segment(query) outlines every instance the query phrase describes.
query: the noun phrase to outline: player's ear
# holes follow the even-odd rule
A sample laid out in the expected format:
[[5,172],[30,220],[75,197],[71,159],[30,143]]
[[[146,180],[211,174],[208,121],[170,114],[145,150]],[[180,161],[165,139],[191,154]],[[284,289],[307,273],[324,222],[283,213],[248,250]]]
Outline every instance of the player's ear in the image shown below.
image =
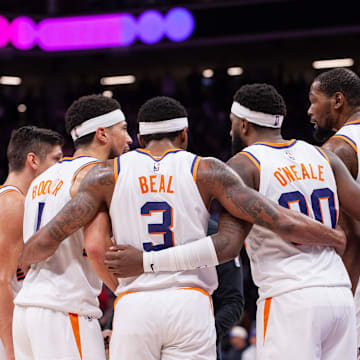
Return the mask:
[[30,151],[27,155],[26,161],[26,165],[33,169],[33,170],[37,170],[40,165],[40,159],[35,153],[31,152]]
[[105,144],[109,141],[109,138],[104,127],[100,127],[96,130],[95,135],[95,137],[100,143]]
[[246,135],[249,131],[249,126],[250,128],[249,122],[245,119],[241,119],[241,121],[240,128],[242,133]]
[[342,92],[336,92],[334,95],[333,99],[334,103],[334,107],[335,109],[339,109],[342,105],[343,106],[345,100],[344,96]]
[[141,135],[139,134],[137,134],[137,138],[139,143],[142,148],[145,148],[146,144],[143,140]]

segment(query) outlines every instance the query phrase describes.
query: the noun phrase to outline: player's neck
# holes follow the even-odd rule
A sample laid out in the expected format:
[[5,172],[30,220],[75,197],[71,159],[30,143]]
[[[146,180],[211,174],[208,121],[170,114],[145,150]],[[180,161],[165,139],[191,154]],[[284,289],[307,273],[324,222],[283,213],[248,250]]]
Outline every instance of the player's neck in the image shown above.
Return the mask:
[[279,143],[282,143],[286,141],[281,135],[280,131],[269,130],[271,131],[266,131],[259,133],[255,134],[251,140],[252,143],[259,142]]
[[348,116],[344,122],[344,124],[345,124],[351,121],[360,120],[360,108],[358,107],[354,109],[349,116]]
[[82,146],[77,149],[74,153],[73,155],[74,157],[82,155],[89,156],[93,157],[101,161],[107,160],[109,155],[107,150],[106,150],[102,147],[98,146],[94,146],[91,144],[87,146]]
[[9,173],[3,185],[11,185],[15,186],[25,195],[27,192],[32,181],[33,181],[34,177],[27,173],[26,170],[24,170],[19,172],[15,172],[13,171]]
[[160,156],[166,151],[170,149],[179,148],[180,144],[176,141],[172,141],[168,139],[163,139],[161,140],[153,140],[149,142],[150,143],[146,145],[145,150],[149,151],[152,155],[156,156]]

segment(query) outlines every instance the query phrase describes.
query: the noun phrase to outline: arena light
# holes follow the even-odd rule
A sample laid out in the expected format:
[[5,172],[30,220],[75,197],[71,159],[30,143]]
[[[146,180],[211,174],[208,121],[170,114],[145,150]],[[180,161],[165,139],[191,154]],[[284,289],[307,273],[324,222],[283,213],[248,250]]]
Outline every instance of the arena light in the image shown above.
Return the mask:
[[27,50],[37,45],[44,51],[58,51],[92,49],[128,46],[139,40],[147,44],[153,44],[159,42],[165,37],[174,42],[184,41],[191,36],[195,28],[195,20],[193,14],[185,8],[178,7],[169,10],[165,15],[157,10],[147,10],[140,14],[137,18],[129,13],[92,15],[56,18],[46,18],[37,23],[29,17],[21,16],[9,22],[6,18],[0,15],[0,47],[6,46],[10,41],[14,47],[22,50]]
[[20,77],[12,76],[0,76],[0,84],[3,85],[8,85],[17,86],[21,84],[22,83],[22,79]]
[[239,67],[229,67],[227,70],[227,74],[230,76],[238,76],[242,74],[243,74],[243,68]]
[[214,71],[211,69],[205,69],[204,71],[203,69],[202,76],[205,78],[212,78],[214,75]]
[[314,69],[323,69],[330,68],[345,67],[349,67],[353,66],[354,62],[355,61],[351,58],[345,58],[341,59],[322,60],[314,61],[312,65]]
[[100,79],[100,84],[103,85],[107,86],[112,85],[116,85],[131,84],[135,83],[136,79],[134,75],[124,75],[122,76],[118,76],[104,77]]
[[17,108],[18,112],[23,113],[27,110],[27,108],[25,104],[19,104]]
[[113,97],[113,92],[110,90],[107,90],[103,91],[102,95],[106,97],[111,98]]

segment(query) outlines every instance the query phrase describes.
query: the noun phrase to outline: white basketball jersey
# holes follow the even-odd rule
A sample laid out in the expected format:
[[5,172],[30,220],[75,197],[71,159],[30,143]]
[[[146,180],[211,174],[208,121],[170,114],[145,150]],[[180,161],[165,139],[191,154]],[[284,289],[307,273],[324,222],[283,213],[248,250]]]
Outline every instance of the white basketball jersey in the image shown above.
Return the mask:
[[[16,274],[13,278],[11,284],[12,289],[14,297],[15,297],[20,290],[22,285],[22,283],[25,277],[24,273],[19,267]],[[22,194],[21,190],[16,187],[17,186],[9,185],[0,185],[0,196],[4,196],[4,195],[14,191],[19,193]]]
[[[358,154],[358,150],[360,147],[360,120],[356,120],[347,123],[339,130],[336,133],[333,137],[340,138],[341,138],[347,142],[353,148],[357,155],[358,167],[359,170],[360,168],[360,160]],[[360,183],[360,171],[358,171],[356,181]]]
[[[161,157],[154,157],[147,150],[137,149],[121,156],[114,160],[115,175],[117,179],[110,207],[110,214],[112,222],[113,232],[117,244],[128,244],[145,251],[155,251],[187,243],[206,236],[209,214],[204,204],[196,184],[196,173],[200,158],[194,154],[178,149],[167,150]],[[203,268],[190,271],[176,272],[146,273],[136,277],[119,279],[119,286],[116,291],[117,295],[125,292],[168,288],[191,287],[202,288],[211,294],[217,286],[217,277],[215,268]]]
[[[269,199],[280,205],[303,213],[321,222],[330,227],[335,227],[338,219],[339,206],[335,179],[326,154],[319,148],[301,141],[292,140],[282,144],[258,143],[244,149],[242,153],[248,156],[256,165],[260,172],[260,185],[259,192]],[[289,242],[270,231],[260,226],[254,225],[246,240],[246,249],[250,259],[252,275],[255,283],[259,288],[259,298],[263,299],[301,288],[317,286],[341,286],[350,287],[350,280],[341,258],[332,247],[310,246],[300,245]]]
[[[39,306],[67,313],[74,313],[79,315],[100,318],[102,314],[97,296],[101,293],[102,283],[92,268],[84,250],[84,238],[83,229],[80,229],[62,242],[54,254],[43,262],[32,265],[24,280],[23,287],[14,301],[17,305]],[[90,163],[98,162],[95,158],[84,156],[80,156],[73,158],[64,158],[56,164],[48,169],[33,181],[26,196],[24,220],[24,243],[41,227],[48,223],[71,199],[70,190],[76,175],[82,168]]]

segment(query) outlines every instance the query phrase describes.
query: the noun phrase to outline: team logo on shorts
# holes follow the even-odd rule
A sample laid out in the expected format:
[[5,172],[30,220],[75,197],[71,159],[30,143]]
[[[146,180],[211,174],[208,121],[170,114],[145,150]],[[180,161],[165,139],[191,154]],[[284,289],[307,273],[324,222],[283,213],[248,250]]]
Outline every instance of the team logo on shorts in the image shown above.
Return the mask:
[[153,172],[156,173],[160,171],[160,164],[159,162],[155,162],[153,168]]
[[287,150],[286,152],[285,150],[285,154],[290,160],[295,161],[296,161],[296,159],[294,155],[291,151]]

